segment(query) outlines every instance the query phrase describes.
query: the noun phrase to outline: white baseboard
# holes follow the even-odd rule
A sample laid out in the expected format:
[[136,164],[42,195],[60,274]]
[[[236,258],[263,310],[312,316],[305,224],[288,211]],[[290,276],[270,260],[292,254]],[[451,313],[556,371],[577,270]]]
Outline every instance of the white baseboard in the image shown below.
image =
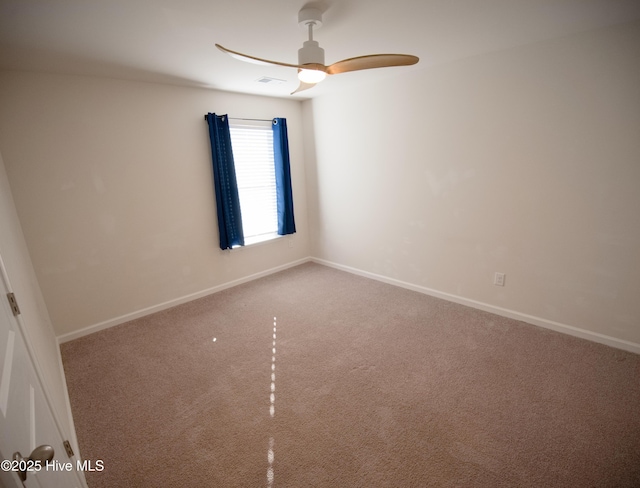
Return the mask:
[[638,354],[640,354],[640,344],[616,338],[530,315],[481,302],[402,281],[318,258],[312,257],[311,261],[323,265],[375,280],[435,297],[492,313],[556,331]]
[[640,344],[635,343],[538,317],[511,310],[414,284],[314,257],[307,257],[276,267],[185,296],[83,328],[57,337],[59,343],[67,342],[113,326],[117,325],[179,305],[248,282],[310,261],[347,272],[456,303],[492,313],[556,331],[638,354],[640,354]]
[[215,293],[268,275],[273,274],[298,265],[311,261],[311,257],[307,257],[279,266],[253,274],[210,288],[156,305],[149,307],[102,322],[68,333],[57,336],[59,344],[73,340],[90,334],[105,329],[145,316],[200,298],[210,295]]

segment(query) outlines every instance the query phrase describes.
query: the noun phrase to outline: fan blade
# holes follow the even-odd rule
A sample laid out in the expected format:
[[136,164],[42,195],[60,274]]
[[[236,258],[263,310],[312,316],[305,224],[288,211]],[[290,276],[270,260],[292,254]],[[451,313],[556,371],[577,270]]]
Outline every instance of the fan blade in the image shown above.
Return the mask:
[[307,83],[300,81],[300,84],[298,88],[290,94],[292,95],[301,91],[303,91],[312,88],[317,84],[313,83]]
[[419,61],[418,57],[412,55],[396,54],[376,54],[350,58],[336,62],[326,68],[327,74],[338,74],[353,71],[385,67],[406,66],[415,64]]
[[218,44],[214,44],[217,48],[235,58],[247,62],[263,65],[275,65],[296,68],[303,68],[299,65],[285,63],[263,59],[251,56],[234,51],[228,49]]

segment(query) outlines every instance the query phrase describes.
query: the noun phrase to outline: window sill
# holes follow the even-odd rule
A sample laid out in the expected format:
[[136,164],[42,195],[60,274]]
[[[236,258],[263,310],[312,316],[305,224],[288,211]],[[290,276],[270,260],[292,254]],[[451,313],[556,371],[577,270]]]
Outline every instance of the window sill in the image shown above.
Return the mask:
[[253,237],[245,239],[245,247],[266,242],[280,238],[285,237],[275,233],[269,234],[258,236]]
[[285,237],[276,233],[272,233],[274,234],[269,234],[247,238],[246,237],[244,246],[237,246],[232,248],[232,250],[237,250],[245,248],[257,246]]

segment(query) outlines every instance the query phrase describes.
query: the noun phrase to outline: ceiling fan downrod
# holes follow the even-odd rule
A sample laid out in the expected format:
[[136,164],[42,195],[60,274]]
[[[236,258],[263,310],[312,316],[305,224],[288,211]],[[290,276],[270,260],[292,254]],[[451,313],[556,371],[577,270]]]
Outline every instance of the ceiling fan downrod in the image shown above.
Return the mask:
[[322,11],[312,8],[301,9],[298,15],[298,25],[308,30],[308,40],[303,42],[303,47],[298,50],[298,65],[313,64],[317,64],[324,65],[325,60],[324,53],[324,49],[320,47],[318,42],[313,39],[313,27],[320,28],[322,25]]

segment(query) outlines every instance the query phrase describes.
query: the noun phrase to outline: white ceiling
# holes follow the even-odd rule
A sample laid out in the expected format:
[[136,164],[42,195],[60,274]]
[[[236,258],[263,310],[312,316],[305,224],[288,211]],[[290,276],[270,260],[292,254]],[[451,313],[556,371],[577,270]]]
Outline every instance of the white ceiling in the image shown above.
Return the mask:
[[[236,60],[217,50],[214,43],[254,56],[297,64],[297,53],[307,33],[297,25],[297,14],[302,6],[314,5],[324,10],[324,25],[314,36],[325,50],[327,64],[349,57],[378,53],[405,53],[420,56],[420,62],[415,66],[380,69],[337,75],[294,97],[306,98],[403,72],[423,70],[432,66],[475,55],[640,19],[640,0],[328,0],[306,3],[302,0],[0,0],[0,68],[82,74],[210,87],[230,91],[287,97],[297,86],[295,69],[255,65]],[[255,81],[264,76],[285,80],[284,85],[265,84]]]

